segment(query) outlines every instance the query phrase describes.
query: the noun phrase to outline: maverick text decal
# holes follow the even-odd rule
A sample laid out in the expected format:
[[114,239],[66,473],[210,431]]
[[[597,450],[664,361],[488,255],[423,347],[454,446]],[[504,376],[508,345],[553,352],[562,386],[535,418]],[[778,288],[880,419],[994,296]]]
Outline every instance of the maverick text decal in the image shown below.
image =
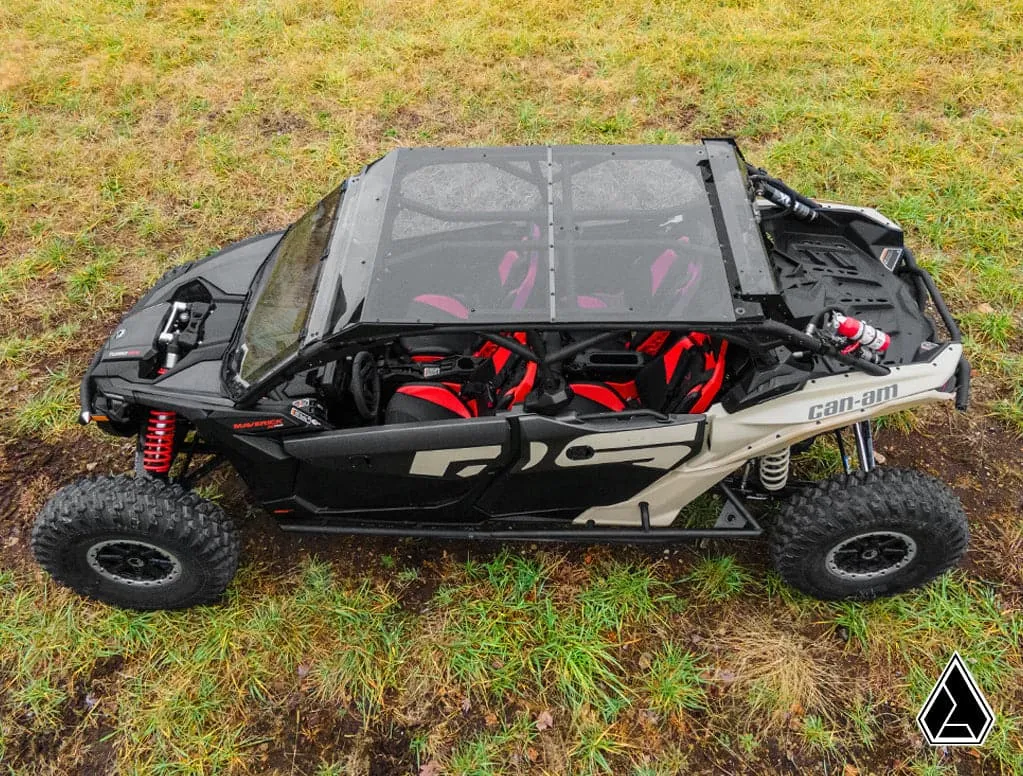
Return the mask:
[[866,391],[859,395],[852,395],[810,406],[808,416],[810,420],[817,420],[828,417],[870,407],[893,399],[898,396],[898,388],[896,383],[888,386]]
[[266,418],[264,419],[253,420],[234,423],[232,427],[235,430],[267,430],[279,428],[285,424],[284,418]]

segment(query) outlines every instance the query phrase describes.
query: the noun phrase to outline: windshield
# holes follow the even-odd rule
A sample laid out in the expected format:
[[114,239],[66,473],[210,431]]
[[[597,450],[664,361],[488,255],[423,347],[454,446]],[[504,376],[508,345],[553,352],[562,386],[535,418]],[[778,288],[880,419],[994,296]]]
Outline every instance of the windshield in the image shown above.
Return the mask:
[[238,374],[247,384],[260,379],[275,365],[298,350],[308,315],[321,262],[327,253],[333,224],[342,195],[342,187],[338,187],[291,226],[279,243],[270,259],[270,264],[260,275],[252,304],[245,321],[241,337],[242,360]]

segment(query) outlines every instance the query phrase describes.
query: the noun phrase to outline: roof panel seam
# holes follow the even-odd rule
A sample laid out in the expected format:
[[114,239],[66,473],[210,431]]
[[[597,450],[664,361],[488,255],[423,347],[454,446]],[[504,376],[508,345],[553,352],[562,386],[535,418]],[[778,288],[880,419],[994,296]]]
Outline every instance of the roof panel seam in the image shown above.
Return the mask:
[[550,322],[556,321],[555,255],[554,232],[554,193],[553,170],[553,150],[551,146],[547,146],[547,161],[548,237],[549,288]]

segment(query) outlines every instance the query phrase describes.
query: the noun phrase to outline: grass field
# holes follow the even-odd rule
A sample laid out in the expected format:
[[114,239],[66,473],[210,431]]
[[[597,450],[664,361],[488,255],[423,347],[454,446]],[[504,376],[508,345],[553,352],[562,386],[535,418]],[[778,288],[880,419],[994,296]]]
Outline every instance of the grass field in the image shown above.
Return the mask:
[[[1023,473],[1023,4],[1018,0],[867,0],[851,3],[732,0],[680,2],[430,1],[6,0],[0,7],[0,324],[0,773],[35,773],[614,774],[735,773],[922,774],[1023,772]],[[963,324],[976,381],[975,405],[966,418],[941,408],[884,425],[878,444],[890,463],[920,465],[952,483],[968,507],[974,539],[964,568],[921,592],[869,604],[822,604],[794,594],[767,571],[761,544],[637,550],[285,538],[245,502],[234,479],[222,477],[213,489],[245,527],[244,565],[224,605],[181,613],[130,614],[85,602],[43,579],[27,553],[28,525],[49,492],[82,472],[123,471],[130,460],[125,445],[74,425],[77,379],[121,313],[163,270],[255,232],[282,226],[358,167],[397,145],[570,142],[685,142],[728,133],[739,137],[747,156],[808,194],[876,206],[901,223]],[[954,648],[966,657],[1000,718],[981,750],[930,750],[912,719]],[[821,447],[807,465],[832,466],[834,457]]]

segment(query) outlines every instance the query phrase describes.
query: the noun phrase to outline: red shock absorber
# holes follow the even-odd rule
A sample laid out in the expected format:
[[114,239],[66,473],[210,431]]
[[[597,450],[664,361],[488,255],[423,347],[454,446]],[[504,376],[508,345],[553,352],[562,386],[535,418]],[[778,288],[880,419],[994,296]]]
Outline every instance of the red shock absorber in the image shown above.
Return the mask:
[[[142,460],[144,471],[153,474],[167,474],[173,462],[176,430],[176,413],[168,410],[151,409],[149,415],[146,432],[143,440],[142,451]],[[164,367],[158,370],[158,374],[163,375],[168,369]]]
[[154,409],[150,411],[142,451],[142,459],[144,471],[154,474],[167,474],[170,470],[174,455],[176,427],[176,413],[172,411]]

